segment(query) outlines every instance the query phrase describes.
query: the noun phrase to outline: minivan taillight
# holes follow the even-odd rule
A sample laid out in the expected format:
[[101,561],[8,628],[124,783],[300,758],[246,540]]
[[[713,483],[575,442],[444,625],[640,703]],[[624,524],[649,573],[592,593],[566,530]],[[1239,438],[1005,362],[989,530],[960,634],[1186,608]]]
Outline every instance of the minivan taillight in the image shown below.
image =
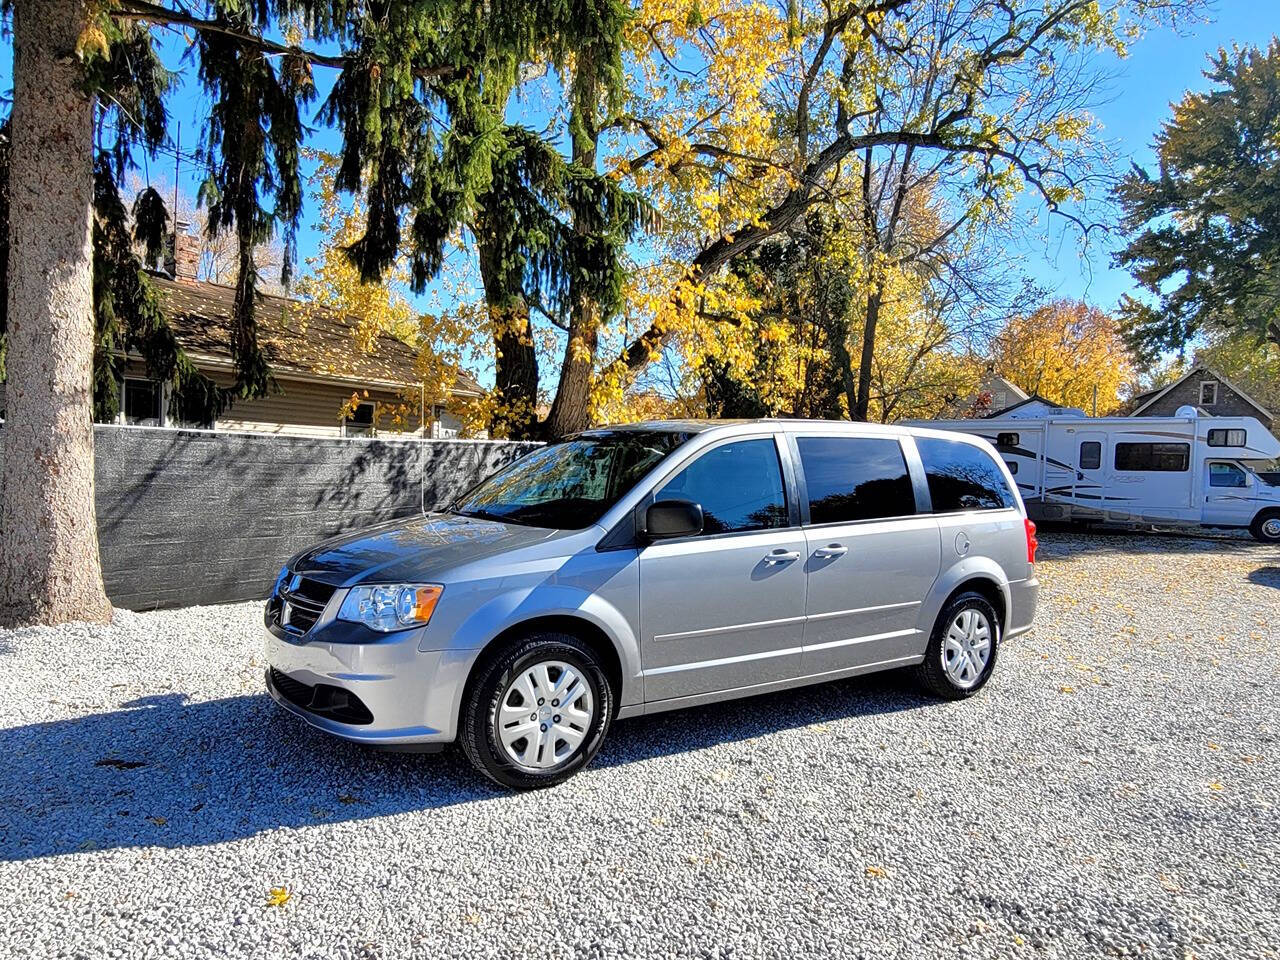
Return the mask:
[[1038,548],[1038,540],[1036,534],[1036,526],[1034,522],[1029,519],[1024,519],[1026,537],[1027,557],[1028,564],[1034,564],[1036,559],[1036,552]]

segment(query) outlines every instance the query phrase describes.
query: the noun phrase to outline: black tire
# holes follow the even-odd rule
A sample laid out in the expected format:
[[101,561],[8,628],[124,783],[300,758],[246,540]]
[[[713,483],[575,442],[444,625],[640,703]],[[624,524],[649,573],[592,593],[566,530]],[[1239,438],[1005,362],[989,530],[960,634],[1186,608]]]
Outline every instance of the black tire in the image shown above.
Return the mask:
[[[988,682],[997,662],[1002,629],[998,615],[987,598],[976,592],[964,592],[951,599],[940,613],[931,635],[924,661],[916,667],[917,677],[925,689],[939,697],[951,700],[961,700],[973,696]],[[967,610],[973,610],[985,617],[990,631],[990,653],[986,663],[974,682],[967,686],[957,683],[946,670],[944,652],[946,634],[951,625]]]
[[[563,782],[583,768],[595,757],[606,735],[614,713],[614,693],[598,657],[588,645],[573,635],[555,632],[537,632],[516,640],[481,663],[465,695],[461,710],[459,740],[465,755],[477,770],[499,785],[517,789],[532,789],[552,786]],[[536,769],[519,764],[500,742],[497,729],[498,713],[507,690],[521,673],[547,661],[559,661],[573,668],[589,688],[594,710],[581,743],[563,760],[548,768]],[[531,707],[536,713],[540,708],[534,703]]]
[[[1260,542],[1271,544],[1280,543],[1280,510],[1263,510],[1254,518],[1250,526],[1250,532],[1254,538]],[[1271,532],[1272,528],[1276,532]]]

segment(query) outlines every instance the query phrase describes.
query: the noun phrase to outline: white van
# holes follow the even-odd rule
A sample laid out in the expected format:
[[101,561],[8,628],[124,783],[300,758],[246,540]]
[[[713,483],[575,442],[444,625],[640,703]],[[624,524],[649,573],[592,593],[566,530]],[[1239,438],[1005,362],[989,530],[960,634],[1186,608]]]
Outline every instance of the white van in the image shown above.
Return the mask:
[[1261,542],[1280,543],[1280,443],[1257,419],[1244,417],[1199,417],[1190,415],[1161,418],[1093,418],[1078,416],[929,421],[928,427],[969,433],[990,441],[1010,468],[1031,516],[1036,519],[1096,522],[1147,523],[1247,529]]

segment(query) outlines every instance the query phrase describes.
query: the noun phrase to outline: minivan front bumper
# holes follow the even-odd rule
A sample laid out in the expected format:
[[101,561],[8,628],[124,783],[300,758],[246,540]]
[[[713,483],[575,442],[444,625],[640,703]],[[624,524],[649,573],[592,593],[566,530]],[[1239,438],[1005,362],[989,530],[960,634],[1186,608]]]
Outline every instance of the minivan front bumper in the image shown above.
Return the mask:
[[[284,639],[269,630],[265,631],[266,690],[279,705],[316,728],[354,742],[389,747],[450,742],[456,738],[457,717],[465,681],[478,650],[418,651],[419,631],[405,631],[375,643],[343,643]],[[373,718],[365,721],[359,709],[329,709],[347,698],[332,696],[334,690],[348,692]],[[307,697],[305,688],[322,688],[322,696]],[[278,684],[271,676],[273,668],[286,678]]]

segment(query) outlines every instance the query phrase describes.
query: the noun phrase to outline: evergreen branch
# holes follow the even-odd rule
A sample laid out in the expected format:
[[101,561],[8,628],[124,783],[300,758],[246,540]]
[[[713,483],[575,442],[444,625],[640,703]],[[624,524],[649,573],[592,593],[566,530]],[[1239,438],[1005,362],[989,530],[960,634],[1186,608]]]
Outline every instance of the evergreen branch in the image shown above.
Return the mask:
[[[142,0],[122,0],[119,7],[110,14],[120,20],[148,23],[155,25],[188,27],[198,31],[223,35],[270,54],[286,54],[303,57],[312,64],[342,70],[353,64],[352,58],[344,54],[329,55],[282,43],[239,29],[231,23],[220,20],[201,18],[182,10],[176,10]],[[437,79],[453,76],[457,71],[452,65],[416,68],[414,74],[423,79]]]

